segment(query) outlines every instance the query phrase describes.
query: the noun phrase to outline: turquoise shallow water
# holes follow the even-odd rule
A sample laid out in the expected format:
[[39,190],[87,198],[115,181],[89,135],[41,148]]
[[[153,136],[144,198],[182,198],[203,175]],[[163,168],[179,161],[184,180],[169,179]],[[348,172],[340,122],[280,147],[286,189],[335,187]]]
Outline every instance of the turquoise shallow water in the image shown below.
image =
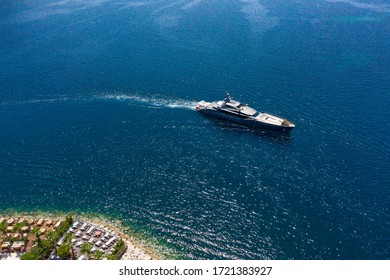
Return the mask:
[[[49,1],[0,1],[0,201],[0,209],[51,210],[94,212],[118,218],[180,253],[183,258],[208,259],[388,259],[390,255],[389,105],[390,73],[390,6],[384,1],[249,1]],[[290,137],[262,133],[199,115],[192,109],[197,100],[221,100],[226,89],[233,97],[261,110],[288,118],[297,125]]]

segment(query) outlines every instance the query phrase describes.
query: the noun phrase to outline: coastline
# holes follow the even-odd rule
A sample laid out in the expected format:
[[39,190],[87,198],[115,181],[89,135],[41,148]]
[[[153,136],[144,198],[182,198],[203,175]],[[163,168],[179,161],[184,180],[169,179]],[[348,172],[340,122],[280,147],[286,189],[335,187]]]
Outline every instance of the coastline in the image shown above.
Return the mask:
[[0,218],[13,218],[36,219],[43,218],[41,219],[64,220],[67,215],[71,215],[74,220],[78,220],[92,224],[109,231],[114,232],[127,244],[127,249],[121,258],[121,260],[160,260],[165,258],[146,246],[143,241],[139,240],[127,232],[132,230],[128,227],[124,226],[120,220],[110,219],[109,218],[99,214],[83,213],[52,211],[51,212],[45,211],[15,211],[7,210],[0,212]]

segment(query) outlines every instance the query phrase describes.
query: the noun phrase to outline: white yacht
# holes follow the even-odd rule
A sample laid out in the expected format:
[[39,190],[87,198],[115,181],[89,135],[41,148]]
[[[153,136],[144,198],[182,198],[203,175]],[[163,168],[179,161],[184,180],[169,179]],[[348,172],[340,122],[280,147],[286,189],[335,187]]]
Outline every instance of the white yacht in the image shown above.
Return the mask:
[[229,93],[226,93],[224,100],[214,102],[210,102],[202,101],[198,102],[195,108],[198,112],[206,114],[241,124],[255,128],[277,131],[287,133],[291,133],[289,132],[296,126],[286,119],[281,118],[273,115],[261,112],[258,112],[254,109],[248,106],[237,101],[231,99]]

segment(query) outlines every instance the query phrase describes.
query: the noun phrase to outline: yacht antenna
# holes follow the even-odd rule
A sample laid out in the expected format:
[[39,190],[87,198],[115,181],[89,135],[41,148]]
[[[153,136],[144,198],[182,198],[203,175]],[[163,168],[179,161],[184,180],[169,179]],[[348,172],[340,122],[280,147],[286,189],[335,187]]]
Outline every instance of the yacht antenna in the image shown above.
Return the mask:
[[230,102],[231,100],[230,94],[227,92],[225,92],[225,99],[224,97],[225,102]]

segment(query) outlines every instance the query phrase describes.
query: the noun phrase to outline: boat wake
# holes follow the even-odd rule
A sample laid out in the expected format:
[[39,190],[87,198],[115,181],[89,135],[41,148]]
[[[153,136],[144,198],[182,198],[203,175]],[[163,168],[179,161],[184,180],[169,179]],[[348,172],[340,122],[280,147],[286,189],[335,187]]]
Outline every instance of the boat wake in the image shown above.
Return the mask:
[[0,103],[1,106],[14,105],[34,104],[39,103],[57,103],[71,101],[77,99],[73,99],[66,97],[62,97],[64,98],[59,98],[41,99],[37,99],[18,101],[5,101]]
[[5,101],[0,103],[0,106],[17,105],[33,104],[50,103],[58,103],[69,102],[101,100],[115,100],[128,102],[134,104],[136,103],[148,106],[154,108],[162,108],[160,107],[172,108],[187,109],[194,110],[196,103],[195,101],[182,100],[178,99],[154,98],[148,98],[135,95],[117,94],[111,94],[107,95],[102,95],[89,97],[79,98],[74,98],[64,97],[60,98],[40,99],[36,99],[20,101]]
[[105,99],[116,100],[121,101],[125,101],[133,103],[138,103],[157,108],[162,107],[172,108],[187,109],[194,110],[196,103],[195,101],[182,100],[178,99],[177,100],[160,98],[147,98],[135,95],[118,94],[116,95],[107,95],[101,96],[98,98]]

